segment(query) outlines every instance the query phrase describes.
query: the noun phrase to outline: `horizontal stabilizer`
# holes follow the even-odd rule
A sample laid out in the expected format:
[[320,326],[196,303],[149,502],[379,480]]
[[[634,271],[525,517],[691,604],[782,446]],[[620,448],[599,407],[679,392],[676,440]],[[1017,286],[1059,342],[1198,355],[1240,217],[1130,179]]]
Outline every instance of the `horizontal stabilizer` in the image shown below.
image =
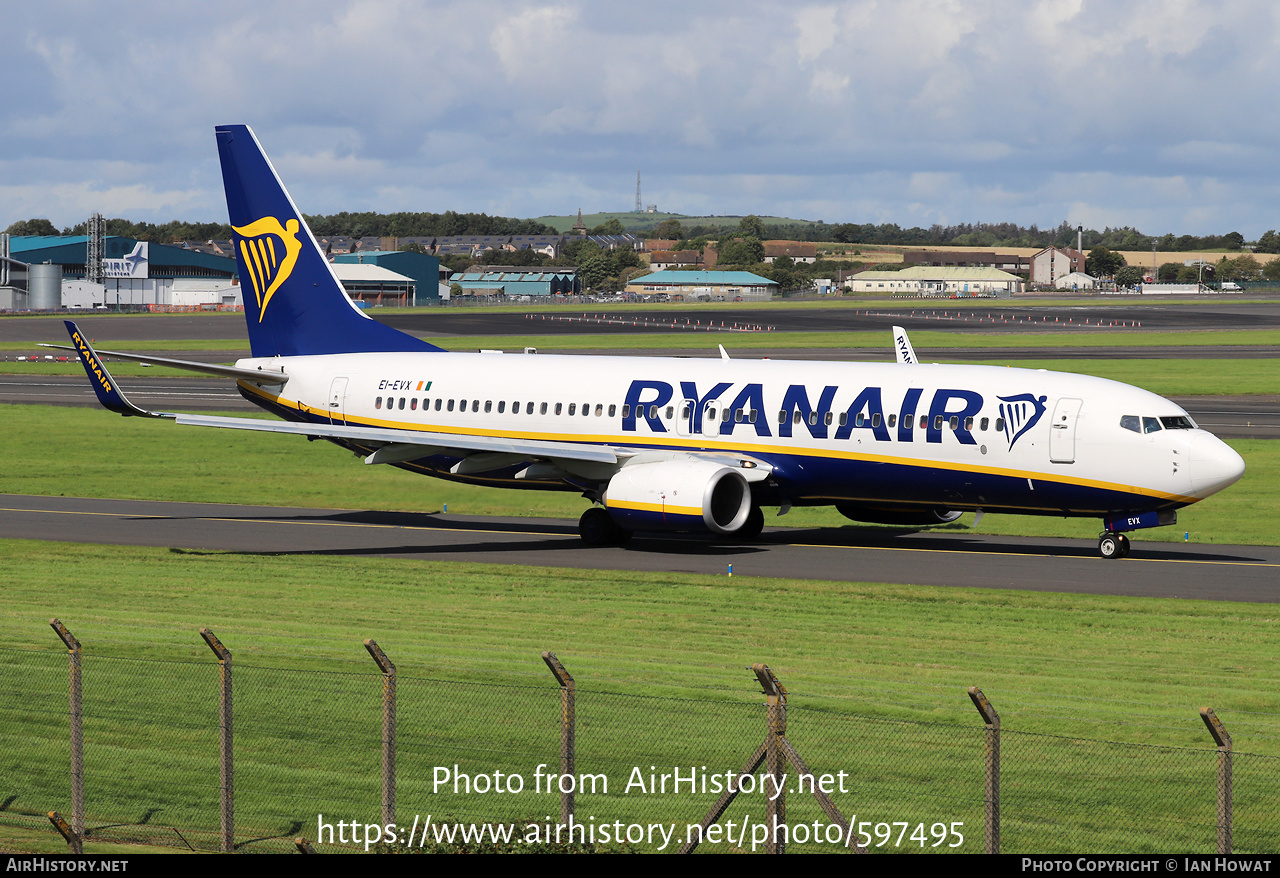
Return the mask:
[[[287,375],[282,371],[257,370],[245,369],[239,367],[182,360],[115,351],[102,350],[95,353],[122,359],[224,377],[247,380],[262,384],[275,385],[283,385],[289,380]],[[78,347],[41,343],[39,347],[67,350],[80,351]]]

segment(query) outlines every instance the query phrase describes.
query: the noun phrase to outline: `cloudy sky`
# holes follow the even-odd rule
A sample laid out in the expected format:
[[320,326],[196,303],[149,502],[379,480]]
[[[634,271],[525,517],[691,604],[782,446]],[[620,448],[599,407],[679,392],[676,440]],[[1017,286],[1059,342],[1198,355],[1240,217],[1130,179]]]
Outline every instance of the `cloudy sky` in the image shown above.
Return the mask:
[[920,225],[981,222],[1134,226],[1148,233],[1205,234],[1238,230],[1250,239],[1280,224],[1280,4],[1245,0],[852,0],[848,2],[532,2],[352,0],[348,2],[45,2],[6,5],[0,112],[0,229],[21,218],[46,217],[62,228],[97,212],[139,220],[226,220],[212,126],[240,122],[252,125],[303,211],[479,211],[520,217],[633,208],[637,169],[643,175],[644,201],[672,212],[780,215],[811,219]]

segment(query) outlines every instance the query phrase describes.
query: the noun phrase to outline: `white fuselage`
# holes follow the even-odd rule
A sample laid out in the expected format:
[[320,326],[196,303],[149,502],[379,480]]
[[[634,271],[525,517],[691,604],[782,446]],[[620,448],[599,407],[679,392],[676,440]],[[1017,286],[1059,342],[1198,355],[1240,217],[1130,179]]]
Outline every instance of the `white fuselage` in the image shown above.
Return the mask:
[[[240,385],[252,400],[295,419],[451,434],[593,444],[628,451],[739,455],[771,465],[774,475],[760,490],[762,502],[782,504],[860,503],[1090,516],[1188,505],[1233,483],[1243,471],[1243,461],[1224,442],[1192,425],[1184,410],[1153,393],[1106,379],[1046,371],[980,366],[872,364],[791,361],[443,353],[380,353],[241,360],[239,367],[284,369],[291,378],[283,387]],[[474,475],[469,481],[516,487],[540,487],[500,470]],[[601,479],[598,468],[584,467],[566,490]],[[410,468],[445,476],[456,458]]]

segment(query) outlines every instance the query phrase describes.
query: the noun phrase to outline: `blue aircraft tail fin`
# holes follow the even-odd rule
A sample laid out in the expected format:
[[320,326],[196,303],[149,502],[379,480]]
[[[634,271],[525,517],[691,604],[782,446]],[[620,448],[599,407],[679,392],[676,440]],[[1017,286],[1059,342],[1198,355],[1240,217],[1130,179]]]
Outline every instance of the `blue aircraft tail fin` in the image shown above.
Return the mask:
[[297,208],[250,128],[242,125],[217,126],[216,133],[231,226],[233,230],[251,348],[254,357],[370,352],[440,351],[437,347],[366,317],[348,298]]

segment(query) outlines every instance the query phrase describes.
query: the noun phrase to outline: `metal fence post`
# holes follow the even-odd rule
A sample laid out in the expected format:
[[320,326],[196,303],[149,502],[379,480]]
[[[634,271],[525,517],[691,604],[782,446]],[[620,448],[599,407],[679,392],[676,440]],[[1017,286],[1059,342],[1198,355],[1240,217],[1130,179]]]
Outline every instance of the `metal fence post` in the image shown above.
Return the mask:
[[998,714],[980,689],[976,687],[971,687],[966,691],[986,723],[985,746],[985,853],[997,855],[1000,851],[1000,722]]
[[1230,736],[1211,708],[1205,707],[1200,710],[1200,715],[1208,730],[1213,737],[1218,749],[1217,796],[1217,842],[1219,854],[1228,855],[1232,853],[1233,807],[1232,745]]
[[69,710],[70,770],[72,809],[72,820],[70,827],[74,842],[67,838],[73,853],[79,854],[84,833],[85,811],[84,802],[82,686],[81,644],[57,618],[52,618],[50,624],[69,650]]
[[786,708],[787,690],[765,664],[753,664],[752,668],[766,694],[767,733],[766,742],[766,773],[773,778],[775,796],[768,799],[766,806],[766,822],[770,830],[766,845],[766,854],[785,854],[786,841],[779,838],[779,827],[786,823],[786,810],[785,791],[783,787],[785,759],[781,742],[786,736]]
[[373,639],[364,640],[365,648],[380,668],[383,675],[382,752],[382,821],[384,826],[394,824],[396,820],[396,737],[397,731],[396,708],[396,668]]
[[220,668],[219,705],[220,751],[220,820],[223,852],[234,851],[234,785],[233,760],[232,655],[209,628],[202,628],[199,633],[218,659]]
[[[557,680],[561,689],[561,737],[560,768],[561,774],[575,778],[576,721],[575,712],[576,689],[574,680],[552,652],[542,652],[542,658]],[[569,825],[574,813],[574,789],[577,784],[571,784],[568,792],[564,791],[563,784],[558,784],[561,791],[561,801],[560,824]]]

